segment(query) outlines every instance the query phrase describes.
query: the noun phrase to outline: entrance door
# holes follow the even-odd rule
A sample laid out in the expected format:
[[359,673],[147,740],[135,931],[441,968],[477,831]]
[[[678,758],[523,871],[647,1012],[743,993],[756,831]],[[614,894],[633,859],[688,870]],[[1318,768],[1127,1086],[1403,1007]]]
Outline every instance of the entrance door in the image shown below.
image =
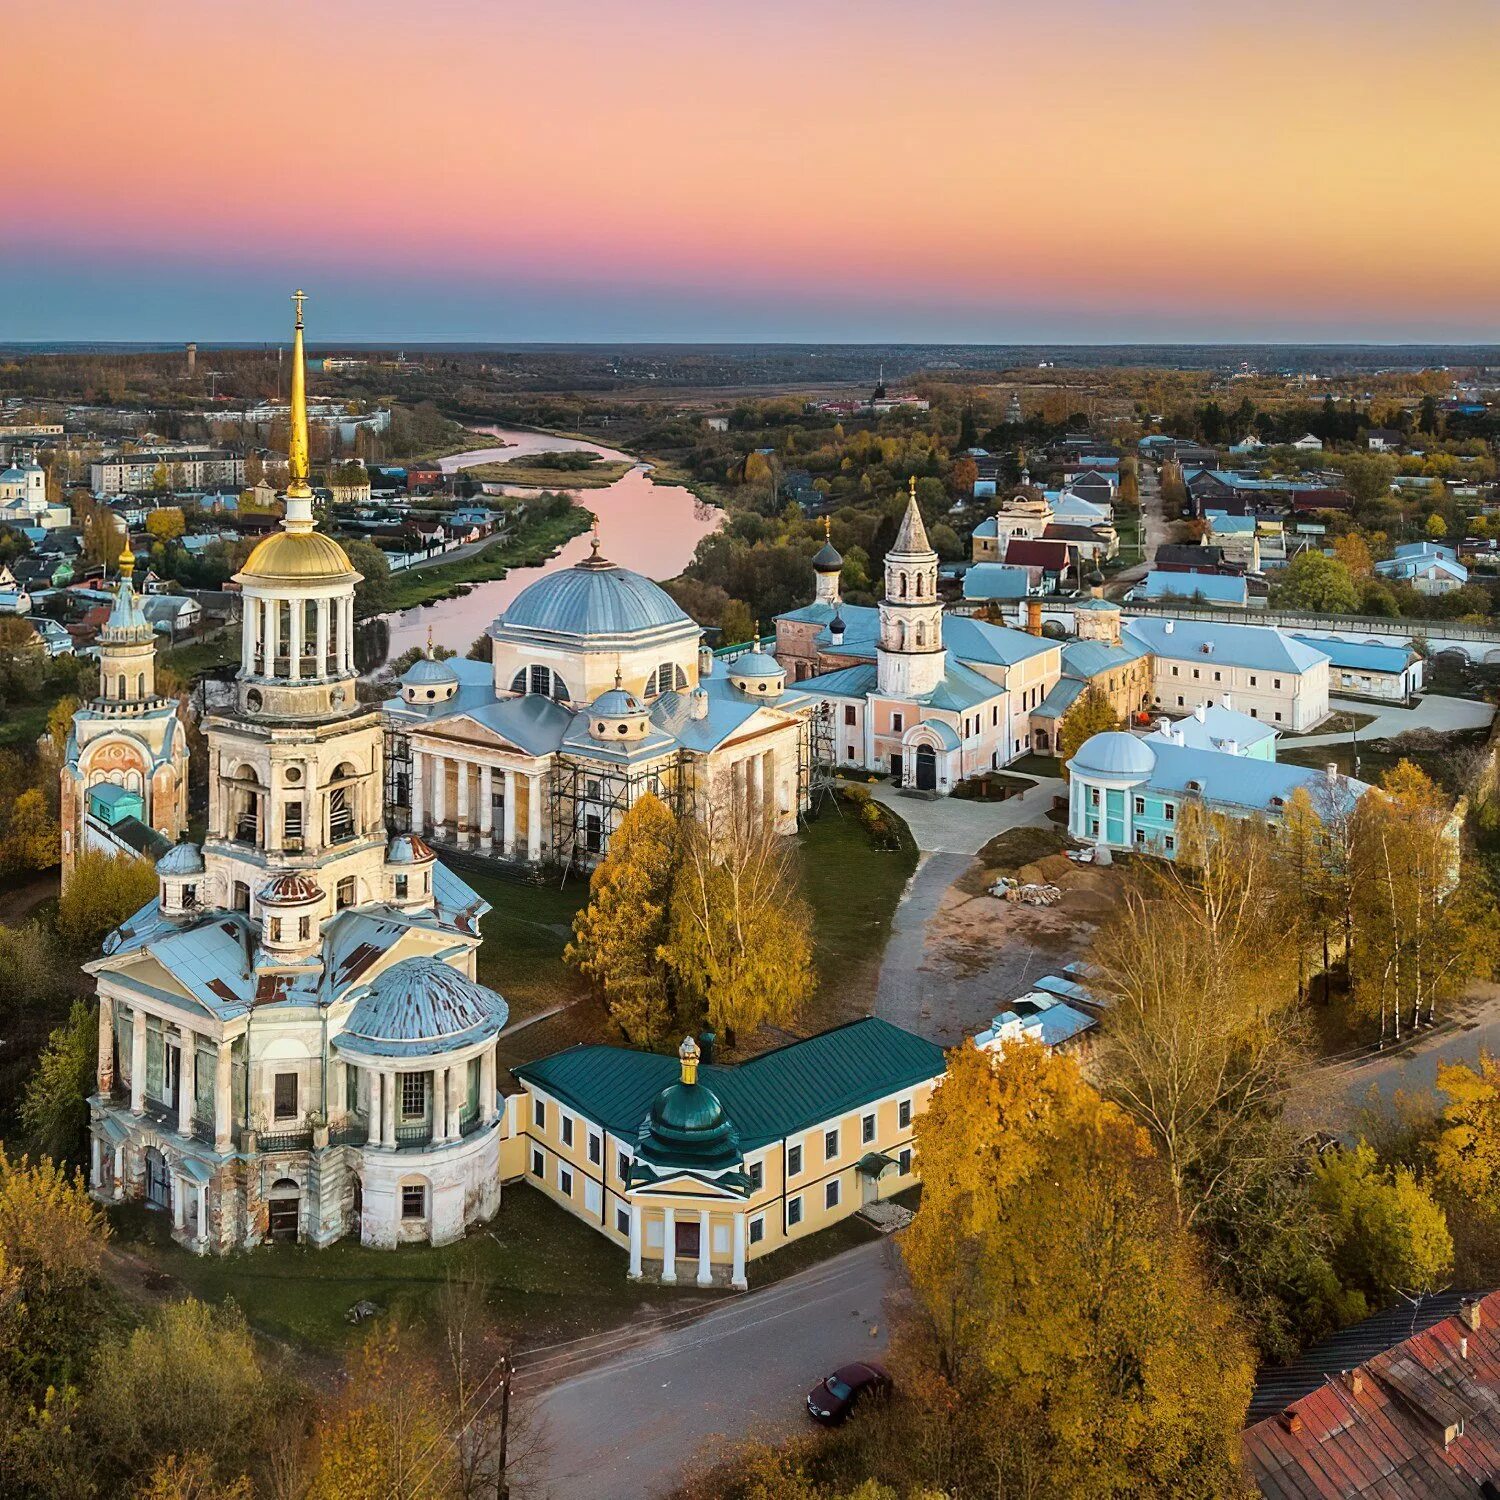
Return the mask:
[[700,1253],[700,1225],[697,1218],[687,1220],[679,1219],[675,1225],[675,1255],[681,1259],[696,1259]]
[[300,1191],[295,1182],[289,1179],[282,1179],[273,1184],[268,1200],[268,1234],[270,1239],[277,1242],[296,1243],[299,1237],[299,1225]]
[[920,746],[916,753],[916,785],[918,790],[935,790],[937,786],[936,758],[934,750],[928,746]]
[[899,753],[892,753],[890,760],[892,781],[899,785],[903,783],[903,756]]
[[148,1205],[154,1208],[167,1209],[171,1207],[171,1190],[170,1177],[164,1155],[152,1146],[145,1152],[146,1182],[146,1198]]

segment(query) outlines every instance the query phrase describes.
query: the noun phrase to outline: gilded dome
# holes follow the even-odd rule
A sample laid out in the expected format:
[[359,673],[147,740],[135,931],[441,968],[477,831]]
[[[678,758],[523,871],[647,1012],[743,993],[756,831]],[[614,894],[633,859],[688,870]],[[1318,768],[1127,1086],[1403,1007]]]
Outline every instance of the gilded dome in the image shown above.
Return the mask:
[[243,581],[314,583],[344,581],[358,576],[343,549],[336,541],[316,531],[283,531],[266,536],[253,550],[239,575]]

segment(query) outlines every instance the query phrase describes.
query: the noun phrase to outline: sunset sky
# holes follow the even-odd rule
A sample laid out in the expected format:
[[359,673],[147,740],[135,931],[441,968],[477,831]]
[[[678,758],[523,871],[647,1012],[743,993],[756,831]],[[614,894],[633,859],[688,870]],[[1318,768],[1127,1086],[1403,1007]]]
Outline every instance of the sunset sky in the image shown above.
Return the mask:
[[1491,0],[1198,0],[987,0],[631,0],[428,0],[73,1],[13,8],[4,26],[7,70],[0,224],[0,339],[271,339],[281,336],[289,287],[305,284],[313,340],[391,340],[1500,340],[1500,157],[1493,111],[1500,10]]

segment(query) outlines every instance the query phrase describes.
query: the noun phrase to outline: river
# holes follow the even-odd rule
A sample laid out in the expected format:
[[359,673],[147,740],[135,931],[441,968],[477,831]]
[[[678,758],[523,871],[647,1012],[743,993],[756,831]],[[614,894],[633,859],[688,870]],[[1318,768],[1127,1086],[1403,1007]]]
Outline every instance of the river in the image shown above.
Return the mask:
[[[686,487],[652,483],[648,465],[635,461],[631,455],[588,441],[496,427],[481,427],[473,430],[494,435],[504,446],[473,450],[440,460],[445,472],[547,452],[588,450],[606,461],[632,461],[635,466],[608,487],[574,491],[576,501],[597,516],[602,554],[615,563],[659,581],[677,576],[690,561],[700,540],[720,526],[723,512],[699,500]],[[589,554],[590,538],[588,532],[570,539],[552,559],[536,567],[512,568],[504,578],[475,585],[466,595],[380,617],[387,637],[378,661],[362,661],[365,671],[415,645],[425,644],[430,627],[433,639],[462,654],[524,588],[546,573],[571,566]],[[379,632],[371,630],[364,644],[379,654]],[[566,474],[560,472],[557,490],[567,490]],[[510,486],[509,494],[537,493]]]

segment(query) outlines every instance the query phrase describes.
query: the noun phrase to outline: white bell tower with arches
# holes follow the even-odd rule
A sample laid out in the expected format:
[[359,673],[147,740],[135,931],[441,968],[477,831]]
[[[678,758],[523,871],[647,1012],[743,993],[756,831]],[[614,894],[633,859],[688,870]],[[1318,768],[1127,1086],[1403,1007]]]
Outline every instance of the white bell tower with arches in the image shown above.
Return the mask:
[[897,537],[885,560],[885,596],[880,605],[880,636],[878,648],[878,692],[887,697],[917,698],[931,692],[942,680],[947,666],[942,637],[942,607],[937,594],[938,558],[929,543],[916,498],[913,477],[906,511]]

